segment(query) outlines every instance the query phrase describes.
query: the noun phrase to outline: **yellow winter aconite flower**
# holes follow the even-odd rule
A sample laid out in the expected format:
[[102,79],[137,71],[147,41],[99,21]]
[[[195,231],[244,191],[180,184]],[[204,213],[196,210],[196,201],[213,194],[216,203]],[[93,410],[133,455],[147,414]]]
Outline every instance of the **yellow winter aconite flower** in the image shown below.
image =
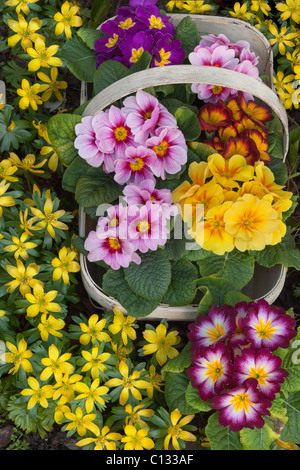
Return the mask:
[[295,23],[299,24],[300,22],[300,1],[298,0],[286,0],[285,3],[280,2],[275,4],[275,8],[281,12],[282,12],[280,16],[283,21],[287,21],[288,19],[292,19]]
[[190,14],[204,13],[212,8],[212,6],[204,3],[204,0],[199,0],[201,1],[184,1],[183,4],[183,8],[189,11]]
[[9,252],[14,252],[14,256],[16,260],[20,257],[26,261],[27,260],[29,255],[28,256],[27,250],[32,249],[39,245],[35,244],[37,243],[26,241],[29,235],[25,232],[21,234],[20,238],[16,237],[17,236],[12,236],[12,240],[13,244],[3,247],[4,251]]
[[177,345],[180,341],[179,335],[177,331],[172,331],[167,334],[167,329],[165,325],[161,323],[157,327],[155,331],[151,329],[146,330],[142,333],[144,338],[149,344],[143,346],[143,351],[145,355],[152,354],[156,353],[156,359],[161,367],[167,360],[175,357],[180,353],[173,346]]
[[120,405],[125,405],[129,398],[131,393],[135,399],[140,401],[142,400],[142,396],[139,389],[147,389],[149,385],[147,381],[140,379],[141,371],[135,371],[131,374],[129,374],[129,368],[125,361],[121,361],[119,365],[119,373],[121,376],[121,378],[113,378],[108,381],[104,384],[110,387],[115,387],[122,386],[122,390],[120,394],[119,401]]
[[65,214],[65,210],[60,210],[53,212],[53,202],[51,198],[50,190],[46,190],[47,197],[46,201],[44,205],[43,212],[36,208],[32,207],[30,209],[34,216],[42,220],[36,224],[41,227],[46,229],[52,238],[55,238],[55,228],[63,230],[68,230],[68,226],[64,223],[58,220],[60,218]]
[[87,345],[91,340],[93,344],[96,341],[103,342],[101,341],[110,342],[111,340],[110,336],[107,333],[102,331],[106,324],[106,319],[101,319],[99,322],[99,316],[96,314],[94,314],[89,318],[87,326],[85,323],[80,323],[80,327],[84,334],[80,336],[79,340],[82,345]]
[[273,81],[275,89],[281,101],[284,101],[288,84],[292,82],[295,78],[294,74],[290,74],[285,76],[283,72],[279,69],[276,74],[274,73],[273,77]]
[[156,368],[152,363],[149,368],[149,371],[146,377],[149,381],[149,386],[147,389],[147,394],[149,398],[153,398],[154,389],[159,390],[157,391],[162,392],[164,391],[160,388],[163,386],[163,382],[162,375],[156,372]]
[[62,101],[63,97],[60,91],[67,88],[67,82],[63,81],[57,81],[58,71],[57,67],[52,67],[50,73],[50,77],[43,72],[40,72],[37,74],[38,78],[45,84],[41,84],[40,92],[43,92],[42,99],[44,102],[49,100],[53,93],[58,101]]
[[29,388],[24,389],[20,392],[22,396],[31,396],[28,403],[27,408],[28,410],[32,409],[38,402],[43,408],[47,408],[49,404],[47,399],[51,398],[53,393],[53,385],[46,385],[41,387],[37,379],[33,377],[29,377],[28,382]]
[[33,217],[29,219],[28,218],[28,209],[25,209],[24,214],[21,210],[19,211],[20,225],[19,225],[21,229],[25,231],[28,235],[32,236],[33,235],[32,231],[36,231],[41,230],[41,227],[35,226],[34,227],[34,223],[39,219],[37,217]]
[[108,330],[115,335],[121,331],[121,337],[124,345],[126,346],[128,342],[128,336],[132,340],[136,340],[136,332],[133,326],[135,322],[136,318],[128,315],[124,316],[122,312],[119,308],[115,307],[113,311],[114,313],[113,324],[109,325]]
[[71,357],[71,353],[65,353],[60,356],[58,348],[52,344],[48,349],[48,353],[49,357],[43,358],[41,360],[42,364],[47,367],[45,367],[40,376],[40,379],[43,381],[48,380],[54,373],[54,376],[57,381],[61,379],[62,375],[67,373],[70,374],[74,372],[74,366],[67,362]]
[[17,177],[12,176],[17,170],[18,172],[18,167],[14,165],[13,164],[10,159],[3,159],[0,163],[0,178],[7,181],[14,182],[18,181]]
[[244,20],[247,10],[247,3],[243,3],[242,6],[239,2],[235,2],[233,6],[233,11],[229,11],[230,16],[240,19]]
[[4,285],[8,286],[8,292],[11,293],[18,287],[23,297],[28,293],[30,293],[32,288],[37,284],[43,285],[42,282],[34,278],[39,272],[39,266],[34,263],[30,263],[26,268],[20,260],[17,260],[17,266],[7,265],[6,264],[5,268],[9,275],[16,279],[7,283]]
[[64,284],[68,284],[70,280],[69,277],[69,273],[75,273],[80,271],[80,266],[78,262],[74,261],[74,259],[77,255],[77,252],[70,250],[66,247],[60,249],[58,256],[51,261],[52,266],[55,267],[53,274],[53,280],[55,281],[61,278],[63,279]]
[[5,4],[5,5],[15,7],[16,5],[16,13],[19,14],[21,10],[26,16],[30,11],[28,4],[32,4],[37,2],[40,0],[7,0]]
[[66,431],[75,429],[79,436],[84,436],[88,429],[96,435],[98,431],[98,427],[95,423],[91,422],[96,418],[96,414],[91,414],[83,415],[83,410],[79,407],[77,407],[74,413],[67,411],[64,415],[70,422],[66,427]]
[[106,395],[109,390],[108,386],[99,386],[100,382],[100,378],[96,378],[92,383],[90,387],[86,384],[82,382],[77,382],[75,387],[76,391],[80,393],[75,399],[78,400],[85,399],[85,408],[87,413],[91,413],[94,407],[95,401],[101,405],[105,405],[105,401],[101,396]]
[[183,427],[188,424],[194,419],[195,415],[187,415],[182,418],[182,416],[179,410],[177,408],[171,412],[170,417],[172,425],[168,428],[168,433],[164,441],[164,450],[168,450],[170,441],[170,439],[175,450],[180,450],[180,445],[179,447],[178,439],[191,442],[196,442],[197,439],[195,435],[189,432],[184,430]]
[[2,206],[3,207],[11,207],[15,205],[15,203],[14,199],[10,196],[6,196],[4,195],[9,187],[10,187],[10,183],[7,183],[7,185],[5,180],[2,180],[0,184],[0,217],[2,216],[3,212]]
[[63,405],[70,402],[74,399],[75,395],[75,391],[76,383],[81,380],[83,376],[79,374],[70,375],[66,373],[59,378],[56,383],[53,387],[55,389],[53,393],[53,400],[59,399],[58,405]]
[[31,47],[38,38],[42,38],[42,36],[35,31],[39,30],[42,26],[42,21],[38,18],[32,18],[28,23],[25,19],[23,15],[19,14],[18,17],[18,21],[8,19],[7,23],[10,29],[16,33],[8,38],[8,47],[14,47],[21,40],[21,45],[24,51]]
[[143,406],[143,404],[135,406],[134,408],[129,404],[125,406],[125,411],[127,415],[125,419],[125,423],[126,425],[131,424],[129,425],[137,426],[138,429],[143,428],[147,428],[147,423],[141,419],[145,417],[149,417],[153,416],[154,412],[154,411],[150,409],[146,409],[144,404]]
[[63,62],[58,57],[53,57],[57,52],[59,48],[59,45],[52,45],[47,48],[44,40],[38,37],[35,42],[35,48],[28,47],[27,52],[33,59],[28,64],[28,70],[32,72],[36,72],[38,70],[42,67],[47,67],[45,68],[54,67],[62,66]]
[[71,38],[72,34],[71,27],[78,27],[82,26],[82,21],[81,17],[77,15],[79,10],[79,6],[75,6],[70,2],[67,1],[62,4],[61,8],[61,12],[57,12],[54,16],[54,19],[57,23],[55,29],[55,35],[59,35],[63,33],[65,34],[67,38]]
[[298,32],[288,32],[287,26],[281,27],[279,31],[278,26],[273,23],[269,25],[269,31],[273,37],[270,37],[269,40],[270,43],[273,47],[275,44],[278,44],[279,53],[284,56],[286,52],[286,46],[291,47],[295,47],[295,43],[291,40],[294,39],[298,36]]
[[95,438],[89,437],[90,438],[85,438],[77,442],[76,446],[82,447],[94,443],[94,450],[116,450],[116,442],[112,441],[119,441],[122,437],[121,433],[111,432],[109,426],[104,426],[100,431],[99,427],[95,433],[95,429],[92,433],[96,436]]
[[124,429],[126,436],[121,438],[121,442],[125,443],[124,450],[142,450],[146,449],[147,450],[153,449],[155,444],[152,439],[148,437],[148,431],[145,429],[141,429],[137,430],[133,425],[126,425]]
[[40,313],[56,312],[60,312],[61,308],[59,304],[51,301],[57,297],[57,291],[53,290],[45,293],[43,288],[39,283],[33,287],[33,293],[29,293],[25,294],[26,298],[32,305],[27,308],[27,316],[31,317],[35,317]]
[[91,375],[93,379],[99,378],[100,372],[104,372],[108,369],[104,363],[111,357],[111,354],[106,352],[99,354],[99,348],[96,346],[92,348],[91,352],[84,350],[81,353],[83,357],[86,361],[86,364],[81,368],[82,372],[91,371]]
[[17,166],[19,168],[25,171],[28,171],[34,173],[44,173],[44,170],[39,169],[46,163],[47,159],[45,159],[41,162],[36,164],[36,156],[33,154],[28,154],[21,160],[14,152],[10,152],[9,157],[13,164]]
[[21,98],[19,102],[19,106],[21,109],[25,109],[31,106],[31,108],[35,111],[37,111],[38,107],[38,105],[42,104],[43,102],[39,95],[38,94],[40,90],[40,84],[36,83],[34,85],[30,85],[30,84],[27,79],[22,79],[21,86],[21,88],[17,89],[17,94],[22,97]]
[[165,6],[169,12],[173,11],[174,7],[178,8],[178,9],[182,10],[184,7],[183,8],[184,1],[178,0],[170,0],[172,1],[168,1]]
[[59,331],[64,328],[65,324],[65,323],[62,319],[53,317],[52,315],[47,315],[49,314],[45,313],[41,315],[41,319],[39,324],[38,325],[38,329],[40,332],[41,337],[43,341],[47,341],[50,335],[57,337],[63,337],[63,334]]
[[264,15],[268,16],[268,15],[271,10],[271,8],[268,2],[269,1],[261,0],[252,0],[251,5],[251,10],[256,12],[260,10]]
[[28,359],[32,357],[33,353],[27,349],[27,342],[22,338],[19,342],[17,346],[8,341],[6,342],[6,346],[9,352],[3,354],[4,358],[4,362],[15,364],[8,372],[8,373],[13,375],[17,373],[21,366],[24,371],[29,373],[33,371],[32,366]]

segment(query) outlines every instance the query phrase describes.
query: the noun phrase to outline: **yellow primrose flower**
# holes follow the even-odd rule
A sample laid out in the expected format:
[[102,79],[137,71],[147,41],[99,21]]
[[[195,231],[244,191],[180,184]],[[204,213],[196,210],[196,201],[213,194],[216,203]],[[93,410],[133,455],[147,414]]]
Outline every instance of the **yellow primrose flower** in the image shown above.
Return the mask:
[[201,1],[187,1],[183,2],[183,8],[189,11],[190,14],[204,13],[212,8],[212,6],[208,4],[204,4],[204,0],[199,0]]
[[96,414],[91,414],[83,415],[83,411],[80,407],[76,407],[75,413],[69,412],[70,411],[65,412],[65,416],[70,422],[66,427],[67,431],[75,429],[79,436],[84,436],[87,430],[89,430],[95,434],[97,434],[98,428],[96,424],[92,422],[96,417]]
[[98,428],[97,432],[93,431],[95,438],[89,437],[90,438],[85,438],[77,442],[76,445],[80,447],[83,447],[92,443],[95,445],[94,450],[116,450],[116,443],[111,441],[119,441],[122,437],[121,433],[110,432],[110,428],[108,426],[104,426],[101,430]]
[[48,407],[48,399],[52,397],[53,391],[53,387],[50,385],[46,385],[41,388],[37,379],[33,377],[28,377],[28,384],[30,388],[25,389],[20,392],[22,396],[31,396],[28,403],[27,408],[28,410],[32,409],[38,402],[44,409]]
[[43,381],[47,380],[54,374],[55,379],[58,381],[60,380],[63,374],[72,374],[74,370],[74,366],[67,362],[71,357],[71,353],[66,353],[59,356],[59,351],[53,343],[48,349],[48,353],[49,357],[43,358],[41,360],[42,364],[47,367],[45,367],[40,376],[40,379]]
[[251,10],[254,11],[258,12],[257,11],[261,10],[264,15],[268,16],[271,9],[270,4],[269,6],[268,1],[262,0],[252,0],[251,5]]
[[33,317],[37,316],[40,312],[42,313],[55,312],[60,312],[61,308],[59,304],[52,302],[57,296],[57,291],[53,290],[46,293],[41,285],[38,284],[33,287],[33,294],[29,293],[25,294],[26,298],[32,305],[27,308],[27,317]]
[[299,24],[300,22],[300,1],[298,0],[286,0],[285,4],[280,2],[275,4],[275,8],[280,11],[282,12],[280,16],[283,21],[287,21],[288,19],[292,19],[295,23]]
[[7,372],[13,375],[17,373],[20,367],[26,372],[31,373],[33,370],[31,363],[27,360],[32,357],[33,353],[27,349],[27,342],[22,338],[19,342],[17,347],[7,340],[6,345],[7,349],[11,352],[4,353],[4,361],[7,363],[11,363],[15,365]]
[[286,51],[285,45],[286,46],[291,47],[295,47],[295,43],[291,40],[298,36],[298,32],[288,32],[286,26],[282,27],[278,31],[278,27],[274,23],[269,25],[269,31],[273,37],[269,38],[269,42],[273,47],[277,42],[280,55],[285,55]]
[[32,4],[37,2],[40,0],[7,0],[5,4],[5,5],[14,7],[15,5],[16,7],[16,13],[19,14],[21,10],[26,16],[30,11],[28,4]]
[[188,231],[188,234],[194,238],[199,245],[204,249],[212,252],[218,255],[222,255],[226,252],[230,252],[235,248],[233,236],[227,233],[225,229],[224,215],[234,202],[230,201],[227,201],[220,205],[209,209],[206,214],[204,221],[196,221],[192,229]]
[[6,192],[10,185],[10,183],[5,184],[7,183],[6,182],[4,179],[0,184],[0,218],[2,215],[3,211],[2,207],[11,207],[15,205],[15,203],[14,199],[10,196],[6,196],[4,195]]
[[269,194],[276,199],[281,198],[286,198],[290,199],[293,194],[292,192],[285,191],[283,185],[278,185],[275,181],[275,177],[271,169],[266,166],[263,162],[260,161],[255,163],[254,170],[255,168],[254,182],[258,183],[265,194]]
[[121,378],[113,378],[108,381],[104,384],[110,387],[116,387],[121,386],[123,387],[119,397],[119,401],[120,405],[124,406],[128,400],[131,393],[135,399],[140,401],[142,400],[142,396],[139,389],[147,389],[150,383],[145,380],[140,379],[141,371],[135,371],[129,376],[129,368],[125,361],[121,361],[119,365],[119,373],[121,376]]
[[86,384],[82,382],[77,382],[75,387],[76,391],[80,393],[74,400],[78,400],[85,399],[85,408],[87,413],[89,413],[93,410],[95,402],[99,403],[101,405],[105,405],[105,401],[102,396],[107,394],[110,389],[106,386],[99,386],[100,382],[99,378],[94,379],[90,387]]
[[144,404],[138,405],[133,408],[130,404],[129,404],[125,406],[125,411],[128,415],[125,419],[125,423],[126,425],[131,424],[129,425],[137,426],[138,429],[143,428],[147,428],[147,423],[141,418],[145,417],[149,417],[153,416],[154,412],[154,411],[150,409],[146,409]]
[[55,29],[55,35],[59,35],[63,33],[65,34],[67,38],[71,38],[72,34],[71,27],[78,27],[82,26],[82,21],[81,17],[77,15],[79,10],[79,6],[75,6],[70,2],[66,0],[61,7],[61,12],[57,12],[54,16],[54,19],[57,23]]
[[28,64],[28,70],[32,72],[36,72],[38,70],[42,67],[50,68],[50,66],[57,67],[63,65],[63,62],[58,57],[53,57],[57,52],[59,48],[59,45],[52,45],[46,48],[45,42],[41,38],[37,38],[35,42],[35,48],[28,47],[27,52],[33,59]]
[[58,101],[63,101],[63,96],[59,90],[66,89],[68,85],[65,81],[57,81],[58,71],[57,67],[52,67],[50,73],[50,77],[43,72],[39,72],[37,75],[40,80],[46,84],[41,84],[40,92],[44,92],[41,97],[44,102],[49,100],[53,93]]
[[39,169],[46,163],[47,159],[45,159],[41,162],[36,164],[36,158],[34,154],[27,154],[21,161],[20,159],[14,152],[10,152],[10,156],[9,158],[12,162],[13,164],[22,169],[25,171],[28,171],[34,173],[44,173],[44,170]]
[[63,334],[59,331],[64,328],[65,324],[65,323],[62,319],[53,317],[52,315],[48,315],[47,313],[42,313],[40,323],[38,324],[38,328],[40,332],[41,337],[43,341],[47,341],[50,335],[57,337],[63,337]]
[[46,190],[47,198],[43,208],[44,212],[36,208],[32,207],[30,209],[34,216],[41,220],[36,224],[41,227],[46,229],[52,238],[55,238],[55,228],[63,230],[68,230],[68,226],[64,223],[58,220],[60,218],[65,214],[65,210],[59,210],[53,213],[53,202],[51,198],[50,190]]
[[176,409],[171,412],[170,417],[172,425],[168,429],[168,433],[164,441],[164,450],[168,450],[169,446],[170,440],[172,440],[172,445],[176,450],[180,450],[180,446],[178,442],[178,438],[184,441],[195,442],[197,440],[195,435],[189,432],[184,430],[183,427],[188,424],[194,419],[195,415],[187,415],[180,419],[182,415],[178,409]]
[[246,159],[240,155],[234,155],[228,159],[223,158],[220,154],[216,153],[209,156],[208,159],[208,166],[211,172],[216,179],[219,184],[226,188],[230,188],[239,187],[237,181],[247,181],[253,178],[254,171],[252,165],[247,165]]
[[99,355],[98,356],[99,348],[96,346],[92,348],[91,352],[84,350],[81,353],[83,357],[86,361],[86,364],[81,368],[82,372],[85,372],[91,370],[91,375],[93,379],[95,379],[99,377],[99,371],[104,372],[108,369],[107,368],[103,363],[107,361],[111,356],[111,354],[109,353],[103,353]]
[[83,376],[79,374],[70,375],[66,373],[58,379],[56,383],[52,388],[56,389],[53,394],[53,400],[59,399],[58,405],[64,405],[65,403],[69,403],[74,399],[75,395],[75,387],[77,382],[81,380]]
[[233,236],[235,245],[239,251],[254,250],[259,251],[264,249],[266,245],[272,243],[273,233],[279,225],[278,213],[272,207],[271,202],[263,198],[262,200],[251,194],[246,194],[234,202],[224,215],[225,227],[226,232]]
[[21,109],[25,109],[31,106],[31,108],[35,111],[37,111],[38,107],[38,105],[42,104],[43,102],[39,95],[38,94],[40,90],[40,84],[36,83],[35,84],[31,86],[27,79],[22,79],[21,86],[21,88],[17,89],[17,94],[22,97],[21,98],[19,102],[19,106]]
[[4,285],[8,286],[8,292],[11,293],[18,287],[23,297],[25,297],[26,294],[31,292],[31,288],[33,288],[37,283],[42,285],[44,284],[40,281],[33,278],[39,273],[39,266],[34,263],[30,263],[26,268],[20,260],[16,260],[17,266],[7,265],[6,264],[5,268],[9,275],[16,279],[7,283]]
[[39,34],[35,32],[42,27],[42,21],[38,18],[34,18],[27,22],[22,14],[18,14],[18,21],[8,19],[7,23],[10,29],[11,29],[16,33],[8,38],[8,47],[14,47],[21,40],[21,46],[25,52],[28,48],[32,47],[33,43],[37,38],[41,38],[43,37]]
[[0,178],[1,178],[7,181],[14,182],[20,180],[16,177],[12,176],[17,170],[18,172],[18,167],[14,165],[13,164],[10,159],[5,159],[0,162]]
[[69,277],[69,273],[75,273],[80,271],[80,266],[78,262],[74,261],[74,259],[77,255],[77,251],[68,250],[67,246],[60,249],[58,256],[51,261],[52,266],[55,267],[53,274],[53,282],[61,278],[63,279],[64,284],[68,284],[70,280]]
[[115,307],[113,311],[114,313],[113,323],[108,327],[109,331],[115,335],[121,331],[121,337],[124,345],[126,346],[128,342],[128,336],[133,342],[136,338],[136,332],[132,325],[135,323],[136,318],[131,316],[124,316],[122,312],[119,308]]
[[148,437],[148,431],[145,429],[141,429],[137,430],[133,425],[125,425],[124,431],[126,436],[121,438],[121,442],[125,443],[124,450],[144,450],[144,449],[148,450],[153,449],[155,445],[152,439]]
[[147,394],[149,398],[153,398],[154,389],[158,390],[159,392],[163,393],[163,391],[161,388],[163,384],[163,382],[162,375],[157,373],[155,367],[152,363],[149,368],[149,372],[146,377],[149,381],[149,386],[147,389]]
[[177,345],[180,341],[179,335],[177,331],[172,331],[167,334],[167,329],[164,324],[160,323],[154,332],[152,329],[144,330],[143,335],[144,339],[150,344],[143,346],[143,351],[145,355],[156,353],[156,358],[160,366],[161,366],[166,362],[168,358],[171,359],[177,356],[180,353],[173,346]]
[[14,256],[16,260],[20,257],[26,261],[27,260],[29,255],[28,255],[27,251],[28,249],[32,249],[39,245],[35,244],[37,243],[30,242],[26,242],[26,239],[27,241],[29,235],[25,232],[21,234],[20,238],[16,237],[17,236],[12,236],[12,241],[14,244],[6,246],[2,249],[7,252],[14,252]]
[[21,210],[19,211],[20,225],[19,225],[21,229],[25,231],[28,235],[32,236],[34,234],[30,231],[36,231],[41,230],[41,227],[35,226],[34,227],[34,223],[39,219],[37,217],[33,217],[29,219],[28,218],[28,209],[29,208],[25,209],[24,214]]
[[99,322],[99,316],[96,314],[94,314],[89,317],[87,326],[85,323],[80,323],[80,327],[84,334],[80,336],[79,340],[82,345],[87,345],[91,340],[93,344],[96,341],[103,342],[101,341],[110,342],[111,340],[110,336],[107,333],[102,331],[106,324],[106,319],[101,319]]

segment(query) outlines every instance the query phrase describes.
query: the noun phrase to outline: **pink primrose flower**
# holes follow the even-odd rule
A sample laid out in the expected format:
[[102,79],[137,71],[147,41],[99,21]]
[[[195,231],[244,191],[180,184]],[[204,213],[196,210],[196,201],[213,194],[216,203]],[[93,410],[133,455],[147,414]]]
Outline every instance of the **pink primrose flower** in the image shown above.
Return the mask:
[[166,180],[166,174],[175,174],[181,170],[181,166],[187,162],[187,145],[183,134],[179,129],[175,129],[166,127],[157,130],[156,135],[147,140],[145,144],[147,147],[154,151],[157,157],[157,164],[154,170],[155,177],[156,176]]
[[156,98],[143,90],[139,90],[135,96],[131,96],[126,98],[123,103],[124,107],[122,109],[123,114],[127,117],[126,122],[134,136],[135,140],[138,144],[144,144],[145,141],[149,136],[154,134],[155,130],[159,127],[163,127],[167,126],[177,128],[177,123],[175,118],[164,106],[160,104]]
[[115,165],[115,175],[114,177],[115,181],[121,185],[131,183],[138,184],[146,179],[151,179],[155,180],[154,171],[157,172],[157,159],[154,151],[143,146],[136,147],[127,147],[125,151],[125,158],[117,159]]

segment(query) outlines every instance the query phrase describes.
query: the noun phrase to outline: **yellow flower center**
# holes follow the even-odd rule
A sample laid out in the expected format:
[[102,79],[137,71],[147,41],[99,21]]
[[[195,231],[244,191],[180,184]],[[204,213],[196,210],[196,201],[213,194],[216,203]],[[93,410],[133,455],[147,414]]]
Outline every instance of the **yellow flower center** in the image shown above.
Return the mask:
[[130,59],[130,62],[133,63],[137,62],[143,54],[144,50],[141,46],[139,49],[132,49],[132,55]]
[[134,26],[137,23],[133,22],[131,18],[128,18],[124,21],[120,21],[120,22],[118,26],[122,29],[127,30]]
[[132,162],[130,163],[130,167],[132,171],[139,171],[143,168],[145,164],[143,160],[142,159],[137,157],[134,163]]
[[224,336],[225,332],[224,326],[217,323],[214,327],[215,328],[208,329],[206,333],[209,338],[210,338],[212,343],[217,342],[220,337]]
[[250,372],[249,377],[252,377],[256,379],[260,385],[264,385],[266,383],[266,379],[269,375],[265,370],[265,368],[263,367],[259,367],[255,368],[251,368]]
[[121,246],[119,242],[119,239],[117,238],[110,238],[109,240],[109,244],[110,248],[114,249],[112,250],[117,250],[121,248]]
[[144,116],[144,120],[146,120],[151,119],[152,115],[152,111],[149,111],[145,113]]
[[147,221],[143,221],[139,223],[137,227],[138,231],[142,232],[144,233],[149,231],[150,225]]
[[265,324],[262,319],[259,319],[259,324],[254,325],[258,334],[260,338],[270,339],[276,332],[276,328],[271,326],[271,322],[269,319]]
[[222,87],[217,85],[215,85],[214,87],[213,85],[212,91],[214,95],[217,95],[221,93],[222,91]]
[[117,42],[119,37],[118,35],[114,33],[112,38],[111,36],[110,38],[109,38],[107,43],[104,45],[109,48],[115,47],[114,46]]
[[252,404],[247,393],[240,393],[231,399],[229,403],[232,403],[234,408],[235,412],[238,412],[242,410],[242,409],[247,413],[249,410],[249,408]]
[[125,140],[128,134],[128,131],[123,127],[119,127],[114,130],[115,137],[118,141]]
[[169,146],[169,145],[164,139],[158,146],[154,146],[153,149],[155,152],[159,157],[163,157],[166,153]]
[[110,220],[109,225],[111,227],[115,227],[119,225],[119,220],[118,218],[114,218]]
[[216,360],[214,363],[208,364],[207,365],[208,371],[207,369],[206,376],[210,377],[214,384],[220,377],[222,377],[224,369],[223,370],[223,365],[219,362],[221,361]]
[[155,17],[155,15],[151,15],[150,19],[149,20],[150,25],[150,29],[156,28],[157,29],[161,29],[165,27],[165,25],[160,17]]
[[164,66],[170,63],[170,61],[168,60],[171,54],[171,52],[165,51],[162,47],[159,52],[161,60],[159,63],[156,59],[155,61],[155,65],[160,66]]

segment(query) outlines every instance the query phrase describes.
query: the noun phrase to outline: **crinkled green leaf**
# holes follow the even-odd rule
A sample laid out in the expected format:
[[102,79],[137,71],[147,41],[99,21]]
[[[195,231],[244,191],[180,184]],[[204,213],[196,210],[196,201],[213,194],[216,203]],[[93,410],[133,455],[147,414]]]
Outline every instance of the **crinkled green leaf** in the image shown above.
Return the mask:
[[81,122],[81,116],[73,114],[58,114],[49,118],[48,127],[48,133],[50,141],[58,156],[61,161],[65,166],[69,166],[73,160],[78,154],[74,146],[74,141],[76,137],[75,130],[75,125]]

